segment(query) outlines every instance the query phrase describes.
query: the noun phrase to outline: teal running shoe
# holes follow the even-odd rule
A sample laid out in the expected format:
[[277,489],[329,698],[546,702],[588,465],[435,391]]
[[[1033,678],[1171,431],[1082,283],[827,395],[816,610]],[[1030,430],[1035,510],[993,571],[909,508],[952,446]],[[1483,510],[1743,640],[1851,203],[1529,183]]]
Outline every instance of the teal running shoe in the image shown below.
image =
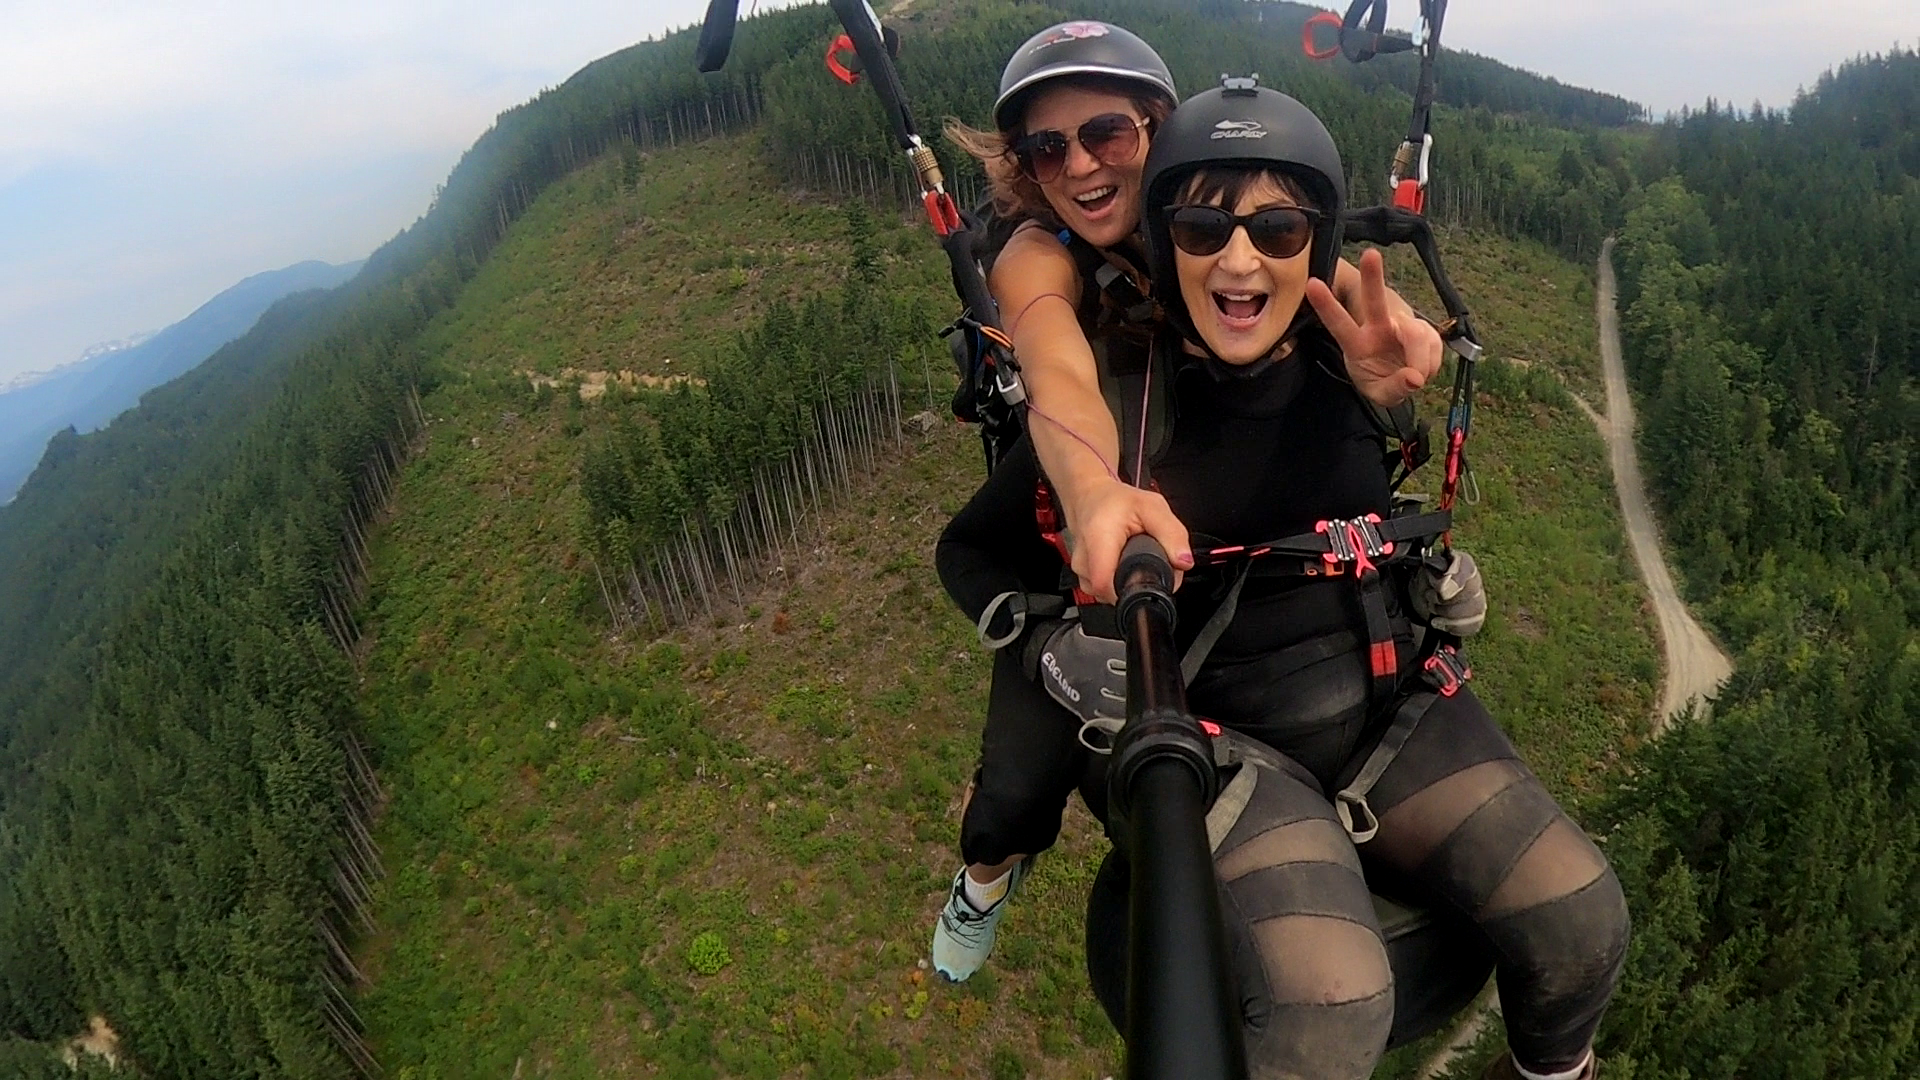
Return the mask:
[[1006,894],[984,912],[976,909],[965,893],[965,867],[956,875],[933,935],[932,957],[935,970],[954,982],[965,981],[985,963],[994,945],[997,925],[1020,883],[1027,874],[1031,860],[1023,860],[1012,868]]

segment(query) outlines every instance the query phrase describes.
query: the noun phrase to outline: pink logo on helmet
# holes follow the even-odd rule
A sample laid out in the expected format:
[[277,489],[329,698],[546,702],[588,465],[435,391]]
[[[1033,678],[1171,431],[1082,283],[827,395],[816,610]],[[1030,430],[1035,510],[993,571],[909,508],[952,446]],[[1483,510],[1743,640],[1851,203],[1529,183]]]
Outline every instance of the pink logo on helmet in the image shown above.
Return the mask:
[[1111,27],[1103,23],[1091,21],[1079,21],[1062,24],[1054,28],[1033,46],[1033,52],[1063,42],[1096,38],[1107,36],[1111,31]]

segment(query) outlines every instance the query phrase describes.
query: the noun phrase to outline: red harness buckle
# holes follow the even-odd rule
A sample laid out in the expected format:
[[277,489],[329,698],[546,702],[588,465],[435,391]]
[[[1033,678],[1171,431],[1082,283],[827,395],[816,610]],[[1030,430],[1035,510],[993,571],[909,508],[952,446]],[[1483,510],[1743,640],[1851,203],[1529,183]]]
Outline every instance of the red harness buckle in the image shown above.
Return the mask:
[[1448,645],[1440,648],[1425,662],[1424,671],[1427,680],[1442,697],[1452,697],[1472,676],[1472,669],[1454,646]]

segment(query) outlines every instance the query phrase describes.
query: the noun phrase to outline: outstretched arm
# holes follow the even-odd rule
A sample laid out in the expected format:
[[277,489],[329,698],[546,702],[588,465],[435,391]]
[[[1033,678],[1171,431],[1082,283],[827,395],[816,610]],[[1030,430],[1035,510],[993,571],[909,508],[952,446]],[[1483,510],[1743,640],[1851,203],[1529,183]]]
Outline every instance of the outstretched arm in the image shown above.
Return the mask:
[[1036,227],[1018,231],[997,259],[990,283],[1020,359],[1030,402],[1029,427],[1038,457],[1068,519],[1073,568],[1083,590],[1110,604],[1115,598],[1112,579],[1121,548],[1130,537],[1141,532],[1154,536],[1173,556],[1177,568],[1191,565],[1187,532],[1158,493],[1129,486],[1118,476],[1119,445],[1117,425],[1101,394],[1095,360],[1074,308],[1080,285],[1072,258],[1051,235]]

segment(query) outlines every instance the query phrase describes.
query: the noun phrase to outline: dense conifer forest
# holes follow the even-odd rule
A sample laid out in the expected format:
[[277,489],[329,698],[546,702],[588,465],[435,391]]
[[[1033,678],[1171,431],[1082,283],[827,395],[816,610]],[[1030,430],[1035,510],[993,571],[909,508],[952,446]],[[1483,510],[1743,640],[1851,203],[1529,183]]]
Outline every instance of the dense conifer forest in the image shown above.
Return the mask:
[[[462,159],[424,217],[376,253],[352,286],[278,304],[253,331],[101,433],[58,439],[0,524],[0,1070],[65,1075],[42,1047],[108,1015],[145,1076],[339,1077],[372,1067],[356,1008],[353,941],[369,932],[382,868],[367,829],[384,797],[356,685],[371,535],[428,420],[417,403],[446,372],[423,358],[421,341],[545,189],[616,154],[643,183],[643,152],[755,128],[772,169],[891,212],[905,183],[871,103],[819,72],[831,17],[815,6],[748,20],[725,74],[695,75],[689,33],[615,53],[499,119]],[[1899,1076],[1920,1067],[1920,826],[1913,793],[1920,757],[1913,439],[1919,428],[1920,56],[1898,51],[1842,65],[1782,113],[1705,109],[1649,126],[1637,105],[1454,53],[1444,67],[1435,213],[1444,220],[1532,239],[1585,263],[1616,233],[1627,355],[1643,409],[1642,450],[1693,598],[1737,653],[1738,671],[1709,721],[1690,722],[1621,759],[1584,815],[1621,871],[1637,922],[1629,975],[1602,1036],[1611,1076]],[[845,274],[758,319],[697,383],[608,405],[616,419],[580,462],[585,542],[598,561],[639,565],[684,522],[724,518],[762,467],[804,442],[809,410],[851,400],[898,359],[922,360],[938,315],[890,292],[859,245]],[[1354,165],[1356,203],[1377,197],[1378,171],[1405,123],[1409,65],[1312,66],[1297,53],[1304,7],[1113,0],[1066,9],[989,0],[904,14],[902,74],[923,119],[983,116],[1004,57],[1030,32],[1068,15],[1112,18],[1154,41],[1189,90],[1228,70],[1257,70],[1323,113]]]
[[1629,202],[1620,231],[1626,357],[1645,403],[1642,449],[1693,596],[1735,651],[1736,673],[1708,721],[1680,726],[1634,762],[1603,817],[1614,831],[1609,848],[1636,903],[1635,961],[1607,1029],[1607,1042],[1652,1074],[1875,1077],[1909,1073],[1920,1058],[1914,1035],[1920,1005],[1920,575],[1916,575],[1915,439],[1920,430],[1920,134],[1920,54],[1901,52],[1844,64],[1783,113],[1706,109],[1658,126],[1640,161],[1649,181]]

